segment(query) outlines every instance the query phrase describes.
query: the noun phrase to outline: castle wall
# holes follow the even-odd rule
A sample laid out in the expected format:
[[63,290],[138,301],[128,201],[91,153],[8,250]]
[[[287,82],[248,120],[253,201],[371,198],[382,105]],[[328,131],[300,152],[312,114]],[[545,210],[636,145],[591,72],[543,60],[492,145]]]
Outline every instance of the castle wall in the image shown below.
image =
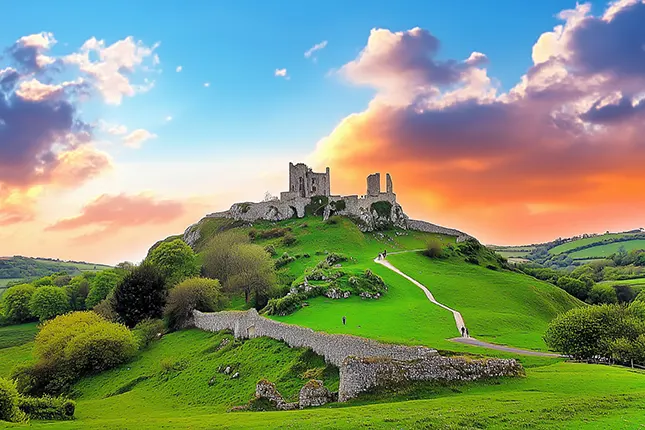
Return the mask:
[[400,387],[410,381],[471,381],[491,378],[520,376],[524,374],[523,366],[514,359],[485,359],[473,360],[462,357],[445,357],[438,355],[424,357],[418,360],[404,361],[385,358],[370,358],[348,357],[340,368],[339,402],[343,402],[355,397],[364,392],[377,387],[392,388]]
[[232,330],[236,338],[269,337],[286,343],[292,347],[305,347],[324,357],[326,361],[340,368],[339,401],[346,401],[374,387],[395,387],[409,381],[465,381],[504,376],[517,376],[523,374],[522,366],[516,360],[508,359],[493,359],[473,360],[465,358],[439,356],[435,350],[420,346],[406,346],[380,343],[369,339],[346,335],[337,335],[314,331],[308,328],[281,323],[259,316],[255,308],[248,311],[228,311],[212,313],[193,312],[194,326],[207,331]]
[[392,179],[389,173],[386,173],[386,193],[393,193],[393,186]]
[[347,356],[368,357],[387,357],[400,360],[413,360],[436,354],[435,350],[424,347],[405,346],[380,343],[369,339],[347,335],[329,334],[298,326],[281,323],[258,315],[255,309],[247,311],[228,311],[212,313],[204,313],[194,310],[194,323],[197,328],[209,331],[232,330],[236,338],[260,337],[264,336],[283,341],[292,347],[305,347],[324,357],[326,361],[340,367]]

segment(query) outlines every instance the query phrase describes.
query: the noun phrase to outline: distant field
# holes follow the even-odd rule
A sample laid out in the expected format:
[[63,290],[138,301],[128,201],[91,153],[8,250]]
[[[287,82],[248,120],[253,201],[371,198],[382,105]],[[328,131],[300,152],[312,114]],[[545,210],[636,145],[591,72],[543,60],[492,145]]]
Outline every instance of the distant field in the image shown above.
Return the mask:
[[645,239],[640,239],[638,240],[634,240],[622,242],[619,242],[596,246],[578,251],[570,253],[569,256],[574,259],[583,259],[607,257],[617,252],[622,246],[627,251],[638,249],[645,249]]
[[506,258],[521,258],[525,257],[535,249],[535,247],[525,246],[494,246],[489,246],[489,248]]
[[564,253],[576,248],[590,244],[597,243],[601,242],[606,239],[611,239],[620,238],[633,235],[635,233],[611,233],[593,237],[581,239],[559,245],[549,250],[549,253],[554,254],[554,255]]
[[2,278],[4,279],[0,279],[0,290],[5,288],[8,283],[13,281],[17,281],[21,279],[22,278]]
[[[62,265],[68,267],[73,267],[77,269],[82,272],[87,271],[91,272],[94,271],[98,271],[112,268],[112,266],[100,264],[86,263],[59,262]],[[52,260],[40,259],[35,259],[35,261],[46,263],[52,263]]]

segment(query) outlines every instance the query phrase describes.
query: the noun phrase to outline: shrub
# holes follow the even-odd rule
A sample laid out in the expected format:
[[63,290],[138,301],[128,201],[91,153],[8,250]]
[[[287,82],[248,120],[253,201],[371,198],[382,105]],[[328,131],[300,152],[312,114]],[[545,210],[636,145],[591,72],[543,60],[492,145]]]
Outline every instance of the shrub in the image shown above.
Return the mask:
[[19,408],[19,395],[14,382],[0,377],[0,421],[20,422],[25,420],[25,415]]
[[121,279],[117,274],[117,273],[111,270],[106,270],[97,274],[92,280],[90,284],[90,289],[86,299],[85,305],[87,309],[91,309],[108,296],[117,286]]
[[164,305],[165,305],[167,292],[163,275],[157,267],[147,263],[145,263],[129,272],[115,290],[114,295],[114,309],[124,323],[129,327],[133,327],[140,322],[146,319],[157,319],[162,317]]
[[293,234],[289,233],[287,235],[286,233],[282,239],[282,241],[283,245],[288,247],[294,245],[297,241],[296,237]]
[[332,252],[326,256],[324,260],[320,261],[316,266],[316,268],[328,268],[338,263],[345,261],[349,260],[348,259],[345,255]]
[[36,290],[31,297],[29,304],[31,314],[36,317],[42,322],[52,318],[56,316],[64,314],[70,310],[69,303],[69,299],[63,288],[52,286],[44,286],[37,289]]
[[198,310],[204,312],[210,312],[219,310],[223,308],[225,303],[224,297],[221,293],[220,281],[206,278],[191,278],[182,282],[170,291],[164,311],[164,317],[169,328],[173,330],[183,328],[186,323],[191,319],[193,310]]
[[292,262],[296,260],[295,259],[294,257],[289,256],[289,254],[285,252],[282,256],[275,261],[275,265],[276,269],[283,267]]
[[187,363],[182,360],[178,360],[170,357],[166,357],[161,359],[159,365],[160,363],[160,368],[161,374],[166,375],[170,373],[183,370],[187,367]]
[[330,203],[331,207],[336,211],[341,211],[346,209],[346,201],[341,199]]
[[114,296],[114,292],[112,292],[103,300],[91,310],[106,320],[112,322],[119,322],[119,316],[114,309],[115,303]]
[[7,289],[2,296],[2,307],[4,315],[8,322],[13,323],[20,323],[32,320],[33,318],[29,306],[30,300],[33,294],[37,290],[34,286],[27,284],[22,284]]
[[84,375],[108,369],[126,361],[136,352],[137,344],[133,334],[125,326],[107,321],[93,312],[72,312],[58,317],[44,323],[35,340],[35,353],[37,360],[35,364],[23,366],[14,369],[13,376],[22,392],[30,394],[58,394],[67,390],[75,380]]
[[465,258],[465,261],[471,264],[478,265],[479,265],[479,261],[476,257],[472,256],[469,256]]
[[441,244],[438,240],[435,239],[428,241],[425,248],[423,252],[424,255],[430,258],[441,258],[443,255],[443,249]]
[[592,304],[613,304],[618,302],[618,301],[615,289],[612,286],[604,284],[595,284],[591,290],[588,295],[587,301]]
[[148,319],[142,321],[133,328],[133,333],[137,341],[139,349],[145,349],[154,341],[159,339],[165,332],[164,322],[158,319],[156,320]]
[[629,313],[626,308],[616,305],[602,305],[575,308],[563,314],[558,315],[550,324],[544,338],[549,347],[578,359],[591,359],[598,356],[608,358],[612,356],[612,344],[616,339],[625,338],[632,341],[645,332],[645,325],[643,321]]
[[266,230],[250,230],[249,235],[252,240],[259,239],[268,239],[282,237],[291,232],[291,228],[287,227],[285,228],[277,227],[272,229]]
[[325,207],[329,202],[329,198],[326,196],[315,196],[310,199],[310,203],[305,206],[305,214],[311,216],[322,216]]
[[57,397],[45,396],[38,398],[24,396],[20,396],[18,402],[20,410],[26,414],[30,419],[45,420],[70,420],[74,418],[75,409],[76,405],[74,401],[65,398]]
[[274,257],[277,255],[277,251],[276,251],[274,246],[272,245],[268,245],[264,248],[267,253],[273,257]]
[[158,247],[151,251],[146,260],[152,264],[158,267],[165,278],[169,286],[173,286],[187,278],[197,276],[200,270],[195,253],[182,239],[176,239],[172,241],[161,243]]
[[561,276],[557,281],[557,286],[577,298],[581,300],[586,300],[592,288],[588,286],[588,284],[583,281],[567,276]]
[[385,201],[378,201],[371,204],[370,208],[372,212],[376,212],[379,217],[388,218],[390,217],[392,208],[392,203]]

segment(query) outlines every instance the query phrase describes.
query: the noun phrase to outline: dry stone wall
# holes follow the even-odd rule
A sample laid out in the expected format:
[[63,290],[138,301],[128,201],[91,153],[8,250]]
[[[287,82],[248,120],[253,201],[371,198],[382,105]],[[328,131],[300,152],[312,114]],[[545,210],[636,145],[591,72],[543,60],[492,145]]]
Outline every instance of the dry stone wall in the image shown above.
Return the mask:
[[520,376],[525,373],[520,363],[513,359],[485,359],[473,360],[462,357],[446,357],[435,355],[416,360],[406,361],[394,360],[387,358],[366,358],[348,357],[340,368],[339,401],[343,402],[371,389],[380,387],[391,388],[396,388],[410,381],[471,381],[491,378]]
[[444,227],[433,224],[425,221],[409,219],[407,222],[407,229],[413,230],[432,233],[443,234],[457,237],[457,242],[461,242],[470,239],[474,239],[473,237],[466,234],[458,230]]
[[436,350],[420,346],[416,347],[380,343],[369,339],[347,335],[338,335],[316,332],[308,328],[277,322],[258,315],[255,309],[247,311],[228,311],[212,313],[204,313],[194,310],[194,323],[197,328],[209,331],[232,330],[236,338],[251,338],[264,336],[283,341],[292,347],[303,347],[312,349],[316,353],[324,357],[326,361],[338,367],[342,366],[343,362],[348,356],[365,357],[385,357],[401,360],[413,360],[437,354]]
[[281,323],[260,316],[254,308],[248,311],[228,311],[212,313],[193,312],[194,325],[202,330],[213,331],[232,330],[236,338],[251,338],[264,336],[283,341],[292,347],[305,347],[324,357],[326,361],[340,368],[340,376],[339,401],[346,401],[364,392],[376,387],[393,387],[409,381],[468,381],[505,376],[518,376],[524,373],[520,363],[512,359],[489,359],[475,360],[459,357],[441,357],[436,350],[420,346],[409,346],[386,344],[355,336],[327,334],[298,326]]

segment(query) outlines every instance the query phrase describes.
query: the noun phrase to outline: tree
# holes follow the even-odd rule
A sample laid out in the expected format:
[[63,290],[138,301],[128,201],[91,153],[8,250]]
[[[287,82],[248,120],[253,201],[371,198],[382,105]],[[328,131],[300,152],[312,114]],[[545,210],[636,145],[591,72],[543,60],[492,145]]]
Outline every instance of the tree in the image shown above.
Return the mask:
[[573,278],[566,276],[561,276],[557,282],[557,286],[568,292],[568,293],[581,300],[585,300],[587,297],[591,288],[584,282],[578,279]]
[[617,303],[618,301],[615,289],[612,286],[604,284],[596,284],[589,293],[587,301],[592,304],[610,304]]
[[89,292],[90,286],[89,282],[85,276],[78,276],[73,278],[68,285],[64,287],[70,304],[70,308],[77,311],[85,309],[85,302]]
[[591,359],[597,356],[610,358],[612,354],[612,344],[616,339],[623,338],[632,341],[645,332],[645,324],[643,320],[634,316],[624,307],[617,305],[601,305],[599,306],[587,306],[572,309],[565,313],[559,315],[550,323],[544,338],[548,346],[552,349],[573,357],[577,359]]
[[166,291],[165,280],[160,270],[155,266],[145,263],[129,272],[114,291],[114,309],[124,323],[129,327],[134,327],[136,324],[145,319],[156,319],[161,318],[166,299],[167,289]]
[[426,248],[423,252],[424,255],[430,258],[441,258],[443,255],[443,249],[441,244],[437,239],[432,239],[426,244]]
[[173,286],[185,279],[199,274],[199,267],[195,253],[182,239],[176,239],[170,242],[164,242],[151,251],[147,259],[150,263],[158,267],[167,281],[169,286]]
[[203,269],[204,275],[210,278],[217,279],[224,285],[225,285],[229,276],[232,272],[232,265],[231,263],[232,255],[231,251],[236,245],[249,243],[249,236],[240,231],[236,230],[228,230],[214,236],[208,244],[203,253]]
[[63,314],[64,314],[70,310],[69,301],[68,297],[63,288],[54,286],[44,286],[37,289],[30,298],[29,306],[31,314],[36,317],[42,322]]
[[36,289],[33,285],[27,284],[23,284],[8,288],[2,296],[2,307],[5,318],[12,323],[22,323],[33,319],[29,306],[30,300]]
[[173,330],[182,328],[186,322],[190,320],[193,310],[198,310],[204,312],[211,312],[223,309],[225,301],[221,291],[220,281],[206,278],[190,278],[183,281],[174,288],[170,290],[164,312],[164,317],[169,328]]
[[117,273],[112,270],[104,270],[106,271],[99,272],[90,284],[90,289],[85,302],[86,309],[91,309],[108,296],[109,293],[114,290],[122,278]]
[[225,287],[228,291],[244,293],[246,303],[249,303],[251,296],[255,298],[256,306],[261,307],[265,306],[277,282],[274,263],[270,256],[261,246],[249,244],[241,244],[234,246],[231,250],[231,273],[226,279]]

